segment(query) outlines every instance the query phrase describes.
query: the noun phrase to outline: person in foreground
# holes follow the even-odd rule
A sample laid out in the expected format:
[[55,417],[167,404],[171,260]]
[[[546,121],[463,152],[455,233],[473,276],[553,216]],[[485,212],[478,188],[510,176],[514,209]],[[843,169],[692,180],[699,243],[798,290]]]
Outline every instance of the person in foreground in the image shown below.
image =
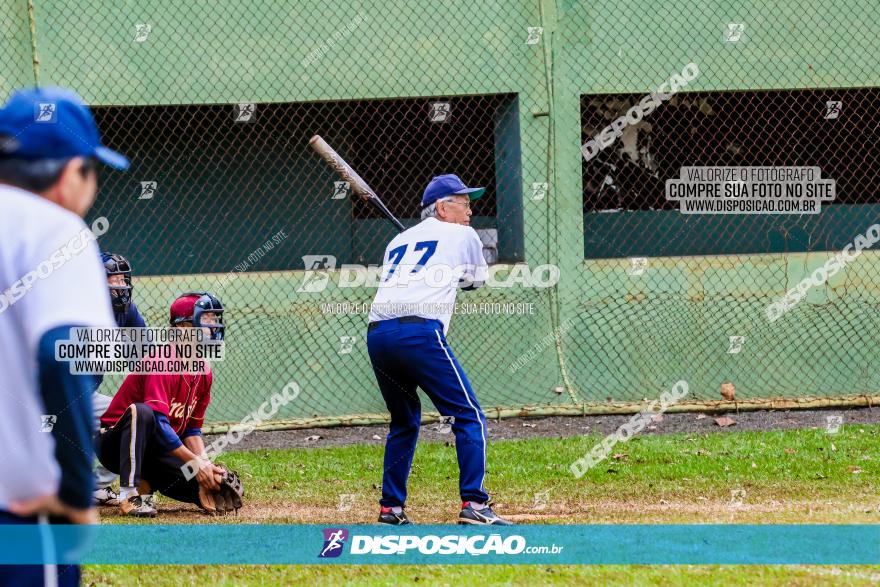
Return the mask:
[[[0,463],[0,524],[96,524],[98,514],[92,506],[93,419],[92,406],[93,375],[71,374],[68,363],[56,359],[55,342],[69,339],[73,327],[112,328],[114,322],[96,240],[104,230],[90,231],[82,219],[96,200],[98,181],[98,161],[124,171],[129,165],[128,159],[102,145],[98,129],[88,107],[79,96],[67,89],[49,87],[15,91],[0,110]],[[0,571],[0,586],[79,585],[80,571],[78,565],[4,565]],[[56,558],[49,540],[42,542],[42,556]]]

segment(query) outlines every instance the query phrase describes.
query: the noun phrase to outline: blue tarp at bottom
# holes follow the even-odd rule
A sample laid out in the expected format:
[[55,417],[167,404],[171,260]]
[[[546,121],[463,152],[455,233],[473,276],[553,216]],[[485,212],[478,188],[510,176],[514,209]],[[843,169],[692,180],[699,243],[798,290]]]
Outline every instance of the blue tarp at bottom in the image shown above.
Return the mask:
[[140,524],[136,525],[62,526],[0,525],[0,564],[80,563],[89,564],[553,564],[880,564],[880,525],[523,525],[503,528],[443,525],[395,527],[372,525],[335,526],[311,525],[262,525],[221,523],[189,525]]

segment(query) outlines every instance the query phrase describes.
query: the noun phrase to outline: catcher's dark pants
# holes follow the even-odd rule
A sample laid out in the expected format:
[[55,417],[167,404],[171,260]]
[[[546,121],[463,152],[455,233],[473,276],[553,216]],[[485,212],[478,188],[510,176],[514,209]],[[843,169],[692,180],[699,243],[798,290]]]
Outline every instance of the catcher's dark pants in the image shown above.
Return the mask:
[[483,488],[486,465],[486,420],[469,382],[445,338],[441,321],[405,317],[371,324],[367,334],[368,351],[379,386],[391,417],[390,429],[386,441],[381,505],[387,507],[404,506],[407,494],[406,486],[417,441],[421,419],[421,407],[416,388],[421,388],[426,393],[441,415],[454,417],[451,427],[456,439],[456,450],[458,459],[460,494],[463,501],[485,502],[490,498]]
[[158,491],[164,495],[178,501],[198,504],[199,485],[195,477],[187,480],[181,468],[183,464],[180,459],[165,451],[158,443],[158,428],[153,409],[145,403],[131,404],[117,423],[111,428],[99,432],[97,451],[100,462],[109,470],[120,475],[120,485],[128,487],[137,487],[141,479],[150,484],[151,491]]

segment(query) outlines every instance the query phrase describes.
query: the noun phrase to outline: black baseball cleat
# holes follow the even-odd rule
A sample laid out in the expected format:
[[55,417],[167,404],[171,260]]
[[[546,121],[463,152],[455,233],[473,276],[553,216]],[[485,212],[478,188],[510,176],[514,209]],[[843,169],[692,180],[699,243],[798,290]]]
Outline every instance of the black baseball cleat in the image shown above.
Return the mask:
[[403,510],[398,514],[394,513],[390,507],[381,507],[378,522],[380,523],[392,525],[409,525],[411,523]]
[[473,508],[472,503],[468,501],[462,503],[462,508],[459,517],[458,524],[489,525],[495,525],[506,526],[513,525],[513,523],[503,519],[493,512],[490,506],[492,503],[487,503],[485,507],[478,510]]

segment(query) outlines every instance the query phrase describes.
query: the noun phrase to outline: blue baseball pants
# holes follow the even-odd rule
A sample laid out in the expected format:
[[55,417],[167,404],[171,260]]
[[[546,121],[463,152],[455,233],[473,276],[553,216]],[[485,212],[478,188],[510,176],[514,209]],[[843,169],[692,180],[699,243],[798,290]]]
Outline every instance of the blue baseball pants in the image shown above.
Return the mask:
[[489,498],[483,487],[486,468],[487,442],[486,419],[467,378],[445,339],[441,321],[412,317],[404,317],[370,324],[367,337],[368,351],[379,387],[391,416],[390,429],[386,439],[381,505],[385,507],[404,506],[407,495],[407,482],[417,442],[421,420],[421,403],[416,391],[417,386],[424,391],[441,415],[454,417],[451,428],[455,436],[459,470],[459,486],[462,501],[486,502]]

